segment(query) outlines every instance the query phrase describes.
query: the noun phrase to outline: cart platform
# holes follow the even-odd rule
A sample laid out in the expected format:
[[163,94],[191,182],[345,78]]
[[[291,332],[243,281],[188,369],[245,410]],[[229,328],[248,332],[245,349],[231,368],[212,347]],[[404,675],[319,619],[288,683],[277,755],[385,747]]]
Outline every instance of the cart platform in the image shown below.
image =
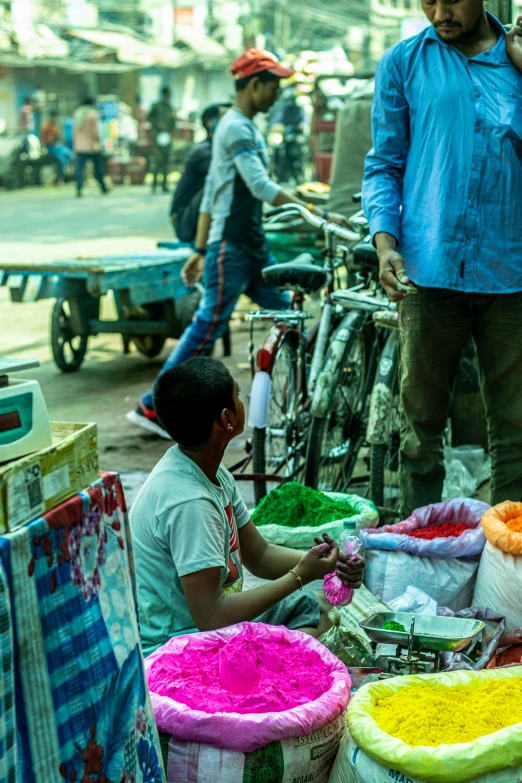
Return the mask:
[[[55,299],[51,322],[51,348],[56,363],[65,373],[77,370],[84,359],[89,337],[102,333],[117,333],[122,335],[125,353],[132,339],[140,352],[149,357],[159,354],[167,337],[179,337],[191,320],[200,298],[200,290],[187,288],[181,278],[181,271],[191,251],[186,246],[178,249],[156,250],[146,253],[119,256],[81,257],[61,261],[25,263],[2,261],[0,265],[0,285],[8,287],[11,300],[18,303],[32,302],[50,298]],[[117,320],[100,320],[100,298],[111,292],[114,297],[117,314]]]

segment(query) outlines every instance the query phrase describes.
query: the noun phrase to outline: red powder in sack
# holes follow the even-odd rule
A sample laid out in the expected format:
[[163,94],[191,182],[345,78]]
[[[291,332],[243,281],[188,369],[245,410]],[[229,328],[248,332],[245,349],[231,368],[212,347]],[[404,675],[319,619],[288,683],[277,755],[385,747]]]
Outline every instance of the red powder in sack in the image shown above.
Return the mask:
[[191,708],[212,714],[219,712],[234,712],[244,714],[272,712],[281,712],[317,699],[330,688],[331,678],[327,666],[316,651],[284,641],[262,641],[245,634],[240,634],[226,643],[218,643],[212,650],[202,651],[189,642],[181,654],[166,654],[154,662],[148,676],[150,690],[162,696],[166,696]]
[[439,526],[433,525],[424,528],[420,528],[412,532],[407,534],[410,537],[428,540],[432,540],[438,538],[459,537],[466,531],[472,529],[471,527],[463,523],[445,523]]

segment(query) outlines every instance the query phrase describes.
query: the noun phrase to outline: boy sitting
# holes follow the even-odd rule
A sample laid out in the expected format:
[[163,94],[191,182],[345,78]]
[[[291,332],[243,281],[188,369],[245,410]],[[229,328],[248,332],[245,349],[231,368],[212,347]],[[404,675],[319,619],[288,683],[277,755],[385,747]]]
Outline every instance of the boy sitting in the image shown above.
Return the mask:
[[[328,536],[306,553],[267,543],[252,522],[232,476],[221,463],[230,440],[243,433],[245,416],[238,386],[225,366],[215,359],[199,357],[188,360],[161,374],[154,387],[154,408],[164,428],[177,444],[170,448],[151,473],[137,497],[130,514],[136,564],[141,631],[144,653],[148,655],[175,635],[215,629],[245,621],[257,621],[299,629],[316,637],[321,636],[331,625],[326,613],[330,607],[324,596],[316,597],[312,592],[300,592],[303,586],[335,570],[347,587],[360,587],[364,563],[361,557],[351,562]],[[242,593],[244,564],[253,575],[272,581]]]

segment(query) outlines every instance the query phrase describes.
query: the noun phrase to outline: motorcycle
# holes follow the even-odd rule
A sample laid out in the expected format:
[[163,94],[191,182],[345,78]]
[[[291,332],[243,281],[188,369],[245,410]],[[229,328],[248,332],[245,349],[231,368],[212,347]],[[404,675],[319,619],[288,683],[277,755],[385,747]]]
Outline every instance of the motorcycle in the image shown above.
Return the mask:
[[285,125],[273,125],[268,135],[268,144],[271,151],[271,168],[272,176],[278,181],[282,183],[293,181],[297,184],[302,180],[305,155],[305,148],[306,140],[301,126]]

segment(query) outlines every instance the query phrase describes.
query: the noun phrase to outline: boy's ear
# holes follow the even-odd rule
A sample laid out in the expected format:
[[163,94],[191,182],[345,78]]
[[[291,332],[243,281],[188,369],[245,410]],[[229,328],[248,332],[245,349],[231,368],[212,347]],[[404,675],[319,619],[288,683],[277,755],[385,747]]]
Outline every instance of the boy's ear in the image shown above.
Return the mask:
[[231,432],[233,429],[233,425],[230,418],[230,411],[226,408],[222,410],[221,417],[221,421],[223,426],[226,431]]

